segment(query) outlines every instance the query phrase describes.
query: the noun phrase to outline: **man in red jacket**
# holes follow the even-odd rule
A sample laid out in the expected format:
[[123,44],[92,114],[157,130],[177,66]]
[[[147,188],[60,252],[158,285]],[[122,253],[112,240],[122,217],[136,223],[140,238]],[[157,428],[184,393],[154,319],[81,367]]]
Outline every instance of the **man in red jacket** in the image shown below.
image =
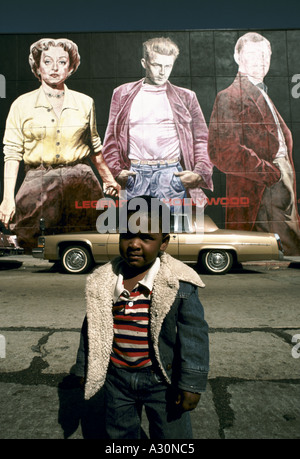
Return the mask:
[[231,229],[254,230],[279,233],[286,255],[300,255],[300,242],[299,219],[297,208],[295,173],[292,156],[292,135],[267,93],[263,80],[269,69],[271,56],[271,47],[269,41],[259,34],[250,32],[242,36],[236,43],[234,57],[239,67],[237,77],[231,85],[217,95],[210,121],[208,148],[210,157],[215,166],[227,175],[226,182],[227,197],[229,202],[237,202],[240,197],[248,197],[249,207],[226,207],[226,227]]
[[103,156],[117,182],[126,190],[128,199],[142,195],[150,195],[160,199],[175,200],[191,197],[196,205],[203,207],[207,200],[202,188],[213,189],[212,176],[212,165],[207,152],[208,129],[195,93],[190,90],[173,85],[168,80],[179,51],[177,45],[168,38],[161,37],[148,40],[144,44],[144,56],[141,61],[146,74],[142,80],[121,85],[115,89],[112,98],[108,125],[103,144]]

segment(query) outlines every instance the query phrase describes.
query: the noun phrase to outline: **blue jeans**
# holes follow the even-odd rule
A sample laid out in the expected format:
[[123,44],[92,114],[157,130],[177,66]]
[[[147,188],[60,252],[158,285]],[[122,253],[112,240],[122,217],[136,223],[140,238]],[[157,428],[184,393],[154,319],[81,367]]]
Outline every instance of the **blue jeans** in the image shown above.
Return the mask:
[[175,404],[174,394],[172,394],[172,388],[163,382],[158,375],[149,367],[135,371],[117,368],[110,364],[105,384],[106,408],[106,428],[109,438],[114,439],[141,439],[141,420],[142,408],[144,405],[149,424],[149,433],[151,439],[192,439],[192,430],[189,412],[183,412]]
[[[179,162],[172,164],[150,165],[131,165],[130,171],[135,172],[136,176],[129,176],[126,187],[127,197],[128,200],[134,197],[145,195],[149,195],[157,198],[160,200],[165,199],[169,200],[176,199],[184,199],[186,196],[186,191],[179,177],[175,176],[174,173],[183,171],[183,170]],[[176,208],[173,209],[171,204],[171,211],[176,213]]]

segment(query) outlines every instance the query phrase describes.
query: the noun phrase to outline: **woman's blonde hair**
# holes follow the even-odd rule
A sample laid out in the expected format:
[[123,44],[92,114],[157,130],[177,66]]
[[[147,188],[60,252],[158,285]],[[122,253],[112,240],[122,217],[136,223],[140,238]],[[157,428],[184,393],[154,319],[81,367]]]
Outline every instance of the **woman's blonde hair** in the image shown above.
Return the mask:
[[74,42],[70,40],[65,38],[57,39],[46,38],[42,38],[31,45],[30,48],[29,63],[32,71],[39,80],[40,78],[38,70],[40,65],[40,61],[42,52],[48,50],[52,46],[61,46],[64,50],[68,52],[69,56],[70,63],[69,68],[70,66],[71,73],[75,73],[78,68],[80,64],[80,57],[77,46]]

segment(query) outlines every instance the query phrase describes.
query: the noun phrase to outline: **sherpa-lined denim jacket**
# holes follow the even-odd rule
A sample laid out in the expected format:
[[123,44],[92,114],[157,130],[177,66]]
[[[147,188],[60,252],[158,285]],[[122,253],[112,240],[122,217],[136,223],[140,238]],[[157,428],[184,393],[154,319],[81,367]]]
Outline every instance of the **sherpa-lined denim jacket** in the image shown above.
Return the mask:
[[[159,368],[166,382],[170,384],[176,384],[180,389],[197,393],[205,391],[209,366],[208,326],[204,318],[204,311],[198,295],[198,287],[204,287],[203,282],[195,271],[180,261],[175,259],[165,252],[161,257],[161,265],[154,281],[150,310],[150,337],[154,353],[155,363]],[[77,375],[86,377],[85,390],[85,398],[88,399],[95,395],[104,384],[109,363],[113,340],[113,320],[112,307],[114,290],[118,273],[116,269],[121,259],[117,259],[97,269],[88,277],[86,286],[87,314],[82,330],[81,343],[78,353],[76,371]]]

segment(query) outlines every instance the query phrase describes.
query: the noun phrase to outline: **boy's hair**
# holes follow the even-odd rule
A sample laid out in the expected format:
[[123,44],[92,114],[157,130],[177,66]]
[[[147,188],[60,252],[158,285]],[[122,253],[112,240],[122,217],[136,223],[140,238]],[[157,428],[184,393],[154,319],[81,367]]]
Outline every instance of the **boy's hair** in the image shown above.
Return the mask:
[[151,225],[152,230],[152,223],[158,220],[158,225],[157,230],[152,232],[161,232],[164,236],[170,233],[170,220],[171,216],[170,209],[164,202],[155,197],[147,195],[142,195],[129,199],[126,204],[127,215],[138,211],[143,214],[143,213],[147,213],[148,217],[150,217]]
[[174,62],[179,54],[179,48],[170,38],[166,37],[158,37],[150,39],[143,43],[143,57],[147,60],[151,53],[155,52],[159,54],[170,56],[174,56]]

